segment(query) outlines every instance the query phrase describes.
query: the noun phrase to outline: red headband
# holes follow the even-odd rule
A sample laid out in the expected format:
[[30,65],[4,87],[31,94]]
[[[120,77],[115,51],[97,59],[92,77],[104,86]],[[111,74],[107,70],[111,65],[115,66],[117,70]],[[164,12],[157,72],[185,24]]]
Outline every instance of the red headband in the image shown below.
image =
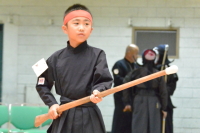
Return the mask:
[[76,10],[71,12],[65,16],[63,24],[65,25],[65,23],[66,25],[68,21],[76,17],[83,17],[88,18],[92,23],[92,17],[90,13],[86,11],[82,10]]

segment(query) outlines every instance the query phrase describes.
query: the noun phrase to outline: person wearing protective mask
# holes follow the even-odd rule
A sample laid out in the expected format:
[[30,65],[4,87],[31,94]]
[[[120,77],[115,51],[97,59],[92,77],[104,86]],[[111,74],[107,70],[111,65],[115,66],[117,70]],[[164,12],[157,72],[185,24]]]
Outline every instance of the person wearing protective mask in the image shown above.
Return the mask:
[[[178,80],[178,77],[176,73],[174,74],[173,74],[165,76],[165,80],[167,88],[168,94],[168,102],[166,110],[168,115],[167,116],[166,118],[165,133],[173,133],[173,110],[175,107],[172,102],[171,97],[173,94],[176,88],[176,84]],[[153,50],[157,53],[157,57],[155,61],[156,66],[158,70],[163,70],[168,67],[170,66],[171,61],[169,61],[168,56],[168,52],[166,48],[168,48],[168,45],[162,44],[158,46],[153,48]]]
[[[132,87],[131,88],[132,91],[124,90],[123,93],[123,99],[125,106],[124,110],[132,110],[132,133],[161,133],[161,122],[162,118],[161,111],[164,115],[165,118],[167,114],[165,110],[166,110],[167,102],[167,91],[165,82],[163,77],[161,77],[142,83]],[[141,67],[136,70],[134,70],[127,75],[124,79],[124,83],[130,82],[130,81],[138,79],[151,74],[158,72],[159,71],[155,68],[154,61],[156,57],[156,53],[151,49],[148,49],[143,52],[142,57],[143,66]]]
[[[131,71],[134,70],[140,66],[136,63],[136,61],[138,56],[139,50],[138,46],[134,44],[131,44],[127,46],[124,58],[116,62],[113,67],[112,70],[113,75],[114,79],[114,87],[123,84],[124,77]],[[121,91],[114,94],[114,102],[115,106],[113,118],[112,129],[112,133],[131,133],[131,115],[132,115],[130,111],[125,112],[123,111],[124,107],[124,105],[122,99],[122,91]]]

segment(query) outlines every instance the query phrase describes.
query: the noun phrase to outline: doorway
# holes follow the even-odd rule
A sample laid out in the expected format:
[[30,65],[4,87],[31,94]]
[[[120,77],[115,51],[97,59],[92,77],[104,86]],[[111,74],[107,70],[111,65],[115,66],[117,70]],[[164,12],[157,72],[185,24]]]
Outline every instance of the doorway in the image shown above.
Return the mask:
[[2,102],[2,61],[3,57],[2,59],[3,53],[3,24],[0,24],[0,102]]

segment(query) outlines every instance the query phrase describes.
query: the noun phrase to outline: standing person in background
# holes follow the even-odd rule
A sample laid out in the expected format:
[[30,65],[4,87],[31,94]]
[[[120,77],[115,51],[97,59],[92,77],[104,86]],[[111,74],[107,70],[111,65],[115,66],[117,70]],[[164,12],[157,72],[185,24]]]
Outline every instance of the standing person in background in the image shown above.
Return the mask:
[[[161,120],[162,118],[161,111],[164,115],[165,118],[167,114],[165,110],[166,110],[167,102],[167,94],[166,85],[163,77],[161,77],[142,83],[135,86],[131,87],[132,91],[126,90],[123,91],[123,99],[125,106],[124,110],[132,110],[132,133],[161,133]],[[159,71],[155,68],[155,66],[154,61],[156,57],[156,53],[151,49],[148,49],[143,52],[142,58],[143,66],[129,73],[124,79],[124,83],[126,83],[146,76],[155,73]]]
[[[165,77],[166,87],[167,85],[168,97],[168,102],[166,110],[168,115],[167,116],[166,118],[165,133],[173,133],[173,110],[175,107],[172,102],[171,97],[173,94],[176,88],[176,84],[178,80],[178,77],[176,73],[174,74],[168,75]],[[168,64],[172,63],[168,60],[168,55],[166,49],[165,50],[166,45],[162,44],[154,48],[154,51],[156,51],[158,56],[157,57],[156,61],[155,62],[156,66],[159,71],[160,69],[161,71],[162,65],[164,70],[165,68],[171,66]],[[165,52],[166,50],[166,56],[164,56]],[[163,62],[164,60],[164,64],[162,64]]]
[[[127,46],[124,58],[116,62],[113,67],[112,70],[113,75],[114,79],[114,87],[123,84],[124,77],[131,71],[137,68],[138,68],[138,64],[136,62],[138,56],[139,50],[138,46],[134,44],[131,44]],[[123,112],[124,106],[122,99],[122,91],[121,91],[114,94],[114,102],[115,106],[113,118],[112,129],[112,133],[131,133],[131,112]]]
[[[64,14],[64,18],[62,28],[64,33],[68,35],[68,40],[65,48],[57,51],[50,56],[47,60],[48,69],[38,77],[36,88],[41,98],[45,104],[49,106],[49,110],[48,114],[51,119],[54,119],[52,123],[47,132],[50,133],[106,133],[105,127],[101,113],[96,103],[102,101],[102,98],[96,96],[98,93],[105,90],[110,89],[113,80],[108,68],[105,51],[88,45],[87,41],[93,29],[93,20],[92,15],[86,6],[79,4],[74,4],[67,9]],[[57,114],[57,109],[60,106],[51,92],[52,86],[55,84],[56,93],[60,95],[60,103],[63,104],[68,103],[72,101],[80,99],[89,95],[91,102],[78,106],[62,112],[62,114]]]

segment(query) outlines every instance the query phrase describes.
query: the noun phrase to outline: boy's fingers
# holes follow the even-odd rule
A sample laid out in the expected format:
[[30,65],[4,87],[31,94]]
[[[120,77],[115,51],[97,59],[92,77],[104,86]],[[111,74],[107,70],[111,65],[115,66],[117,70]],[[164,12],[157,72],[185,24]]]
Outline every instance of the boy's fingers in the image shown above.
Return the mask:
[[98,98],[100,102],[101,100],[102,102],[102,98]]
[[54,118],[55,120],[58,116],[57,112],[55,110],[54,112]]
[[50,113],[50,118],[52,119],[56,119],[58,116],[57,112],[54,110],[53,109]]
[[93,99],[94,95],[93,94],[90,96],[90,100]]
[[102,101],[102,98],[95,97],[95,99],[96,103]]
[[[95,91],[94,90],[92,95],[91,93],[90,99],[93,103],[97,103],[103,100],[102,99],[102,98],[97,97],[94,95]],[[98,93],[97,94],[100,92],[98,91],[97,90]]]
[[96,104],[99,100],[96,96],[95,99]]
[[93,94],[90,96],[90,100],[95,103],[96,103],[96,100],[94,95]]
[[59,113],[58,116],[59,117],[63,114],[61,113]]
[[94,90],[93,93],[95,96],[100,92],[98,90]]

